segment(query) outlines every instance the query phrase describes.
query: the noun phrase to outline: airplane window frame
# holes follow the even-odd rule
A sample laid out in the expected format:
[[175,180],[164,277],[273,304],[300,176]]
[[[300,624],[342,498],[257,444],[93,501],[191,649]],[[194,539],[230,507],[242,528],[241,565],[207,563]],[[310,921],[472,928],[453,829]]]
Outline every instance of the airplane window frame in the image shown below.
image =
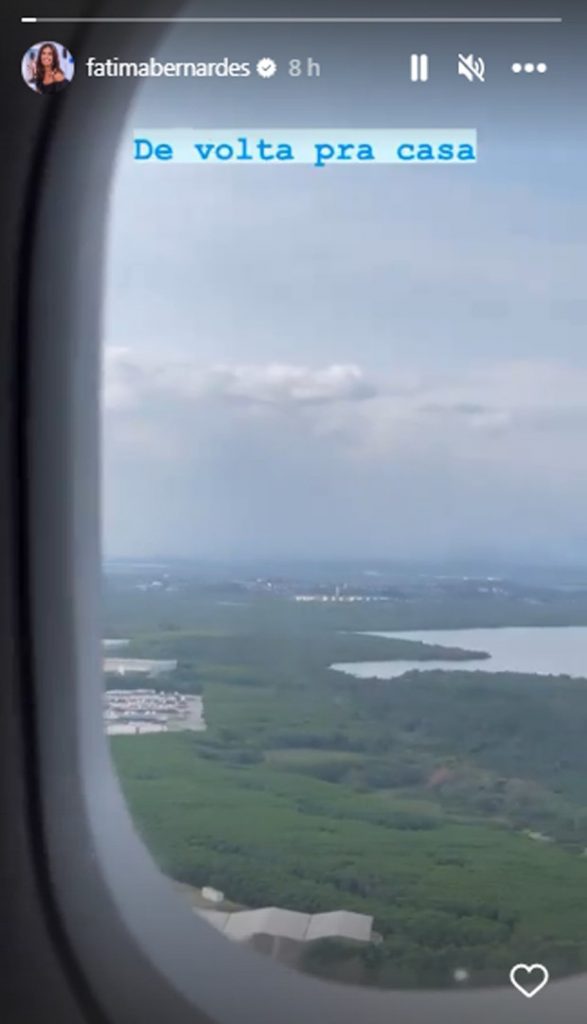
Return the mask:
[[[243,1006],[254,1021],[298,1020],[301,1014],[323,1020],[318,993],[313,992],[302,1010],[289,991],[286,1006],[280,1006],[284,988],[300,988],[285,969],[267,965],[261,956],[234,946],[180,902],[137,837],[111,766],[101,713],[100,586],[99,415],[101,289],[110,178],[126,110],[136,82],[117,83],[116,100],[101,110],[90,148],[72,143],[87,131],[88,83],[80,75],[61,105],[42,112],[26,214],[25,277],[21,286],[20,361],[21,405],[21,456],[26,462],[21,493],[26,521],[22,553],[26,560],[24,627],[28,635],[28,732],[35,748],[34,768],[40,849],[36,867],[46,874],[46,896],[54,914],[53,932],[83,997],[110,1022],[127,1021],[140,1012],[141,1020],[242,1022]],[[153,48],[164,26],[133,26],[131,38]],[[104,27],[88,26],[76,35],[88,51],[106,35]],[[114,13],[114,4],[103,4],[92,13]],[[47,343],[47,323],[60,324]],[[162,969],[161,954],[168,951],[168,972]],[[116,52],[125,54],[118,29]]]
[[[80,999],[93,1000],[93,1015],[110,1024],[210,1021],[220,1024],[300,1024],[400,1021],[437,1021],[440,1006],[454,1020],[493,1024],[497,1016],[528,1022],[580,1020],[584,981],[577,977],[551,987],[538,1004],[527,1005],[510,988],[483,993],[425,993],[383,992],[331,985],[292,972],[228,941],[183,904],[154,864],[133,825],[112,769],[101,716],[100,581],[100,412],[99,408],[102,286],[110,179],[125,117],[136,83],[121,80],[89,124],[87,110],[95,110],[95,84],[79,75],[59,106],[44,113],[28,204],[25,270],[30,275],[22,284],[17,342],[23,344],[20,356],[20,455],[25,461],[18,484],[26,515],[20,556],[24,582],[21,624],[29,650],[21,684],[31,746],[35,748],[34,798],[46,884],[64,951],[79,979]],[[139,31],[147,52],[156,47],[163,25],[132,26],[133,45]],[[86,26],[77,36],[88,53],[105,38],[104,26]],[[117,53],[123,60],[131,35],[117,36]],[[564,984],[570,1017],[555,998]],[[114,3],[94,5],[92,12],[114,13]],[[161,14],[161,4],[149,3],[148,10]]]

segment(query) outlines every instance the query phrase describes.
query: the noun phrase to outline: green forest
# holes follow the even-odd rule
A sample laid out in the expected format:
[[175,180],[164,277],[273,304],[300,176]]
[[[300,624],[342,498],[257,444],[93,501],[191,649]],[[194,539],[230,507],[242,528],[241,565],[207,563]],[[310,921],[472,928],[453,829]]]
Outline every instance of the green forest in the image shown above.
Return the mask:
[[[154,595],[116,589],[106,600],[105,635],[130,637],[124,656],[177,658],[179,668],[156,686],[203,694],[207,731],[111,738],[112,755],[133,817],[157,863],[171,878],[196,886],[213,885],[241,906],[277,905],[308,912],[345,908],[373,915],[378,942],[362,948],[339,942],[312,943],[304,953],[304,969],[327,977],[381,986],[436,987],[452,984],[454,968],[466,967],[472,984],[502,984],[511,965],[519,960],[547,962],[552,977],[587,969],[587,689],[582,679],[462,671],[458,663],[472,653],[451,650],[451,671],[411,672],[391,681],[358,679],[330,670],[332,662],[438,658],[436,647],[399,640],[357,635],[352,629],[396,629],[397,609],[300,606],[288,601],[249,599],[224,605],[208,594]],[[470,601],[446,610],[434,609],[435,626],[473,624]],[[492,609],[493,625],[508,624],[508,608]],[[432,613],[422,602],[420,622]],[[562,609],[554,606],[553,621],[558,622]]]

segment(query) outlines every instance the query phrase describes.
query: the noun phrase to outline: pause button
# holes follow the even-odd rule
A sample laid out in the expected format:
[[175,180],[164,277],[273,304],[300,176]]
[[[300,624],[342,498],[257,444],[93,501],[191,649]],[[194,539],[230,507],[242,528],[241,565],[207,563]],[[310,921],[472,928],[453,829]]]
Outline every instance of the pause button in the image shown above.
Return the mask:
[[428,54],[418,54],[412,53],[410,59],[410,78],[412,82],[427,82],[429,75],[429,59]]

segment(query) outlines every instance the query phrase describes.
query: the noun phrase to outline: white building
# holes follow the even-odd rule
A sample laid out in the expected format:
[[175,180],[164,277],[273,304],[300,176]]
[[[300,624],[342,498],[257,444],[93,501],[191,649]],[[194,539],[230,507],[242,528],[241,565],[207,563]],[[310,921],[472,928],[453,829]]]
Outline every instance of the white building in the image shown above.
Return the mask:
[[204,886],[201,891],[202,897],[208,901],[215,903],[219,903],[223,902],[224,898],[224,893],[212,887],[208,886]]
[[104,671],[108,673],[116,673],[122,675],[129,673],[143,674],[152,677],[165,673],[174,671],[177,667],[177,660],[143,659],[131,658],[105,657],[103,665]]

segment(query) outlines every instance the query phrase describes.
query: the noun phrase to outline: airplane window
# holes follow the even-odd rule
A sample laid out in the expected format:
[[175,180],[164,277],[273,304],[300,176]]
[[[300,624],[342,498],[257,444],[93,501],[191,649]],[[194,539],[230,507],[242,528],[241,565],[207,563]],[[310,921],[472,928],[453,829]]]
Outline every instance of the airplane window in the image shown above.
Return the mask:
[[[527,1004],[558,1009],[562,983],[587,969],[587,758],[587,564],[584,463],[586,197],[583,179],[584,123],[572,82],[578,68],[566,26],[554,18],[395,25],[386,20],[172,24],[153,51],[122,62],[107,37],[61,91],[74,90],[81,74],[112,98],[121,79],[141,78],[121,135],[109,205],[103,336],[103,725],[130,814],[153,859],[193,913],[226,938],[297,974],[377,996],[382,1021],[390,994],[502,999],[512,1022]],[[56,82],[49,43],[22,64],[28,87],[43,93]]]

